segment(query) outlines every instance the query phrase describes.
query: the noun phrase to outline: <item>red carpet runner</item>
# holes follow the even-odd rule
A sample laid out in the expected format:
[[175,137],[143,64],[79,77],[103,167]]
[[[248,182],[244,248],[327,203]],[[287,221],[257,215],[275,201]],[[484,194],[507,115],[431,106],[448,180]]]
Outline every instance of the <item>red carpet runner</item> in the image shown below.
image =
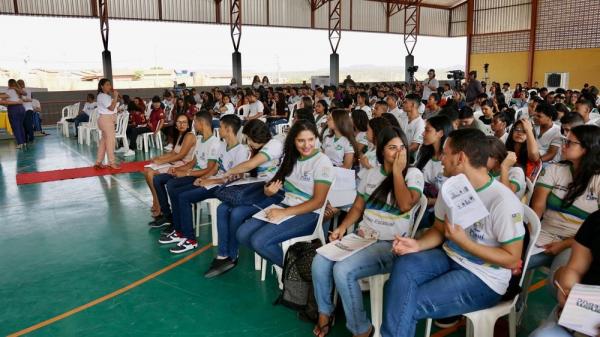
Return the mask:
[[121,163],[121,169],[117,170],[108,168],[106,169],[95,169],[92,167],[84,167],[78,168],[57,170],[40,172],[22,173],[17,174],[16,178],[17,182],[17,185],[32,184],[46,182],[89,177],[115,174],[139,172],[144,171],[144,166],[150,162],[148,161],[140,161],[138,162],[125,162]]

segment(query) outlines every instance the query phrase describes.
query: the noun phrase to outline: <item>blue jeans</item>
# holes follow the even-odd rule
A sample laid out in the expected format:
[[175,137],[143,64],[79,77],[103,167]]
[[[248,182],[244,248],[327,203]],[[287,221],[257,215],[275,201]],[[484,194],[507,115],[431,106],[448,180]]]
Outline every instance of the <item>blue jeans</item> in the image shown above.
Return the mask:
[[43,131],[41,123],[42,121],[41,117],[40,112],[34,112],[33,115],[33,117],[34,131],[38,131],[41,132]]
[[394,256],[391,251],[392,241],[379,241],[344,260],[339,262],[332,261],[318,254],[314,258],[312,265],[312,276],[316,301],[318,306],[319,313],[330,316],[333,314],[335,308],[332,298],[334,283],[342,301],[346,318],[346,325],[353,335],[365,333],[370,329],[371,323],[364,308],[362,292],[359,283],[360,279],[370,276],[390,272],[394,261]]
[[166,173],[162,173],[154,176],[153,180],[153,184],[157,193],[158,200],[160,205],[161,213],[166,217],[171,217],[173,212],[171,207],[167,193],[167,188],[171,192],[180,187],[194,187],[192,184],[196,177],[185,177],[177,178],[171,175]]
[[[312,234],[315,228],[319,215],[313,212],[310,212],[305,214],[297,215],[277,225],[253,218],[249,219],[241,225],[237,232],[237,240],[242,244],[250,248],[270,262],[278,266],[283,267],[283,252],[280,243],[293,238]],[[255,209],[253,214],[259,211]]]
[[475,275],[449,258],[442,249],[434,249],[405,255],[397,258],[394,264],[390,279],[385,290],[384,317],[381,333],[383,337],[414,337],[416,326],[418,320],[428,318],[436,319],[454,316],[491,307],[500,301],[501,295],[495,292]]
[[186,239],[197,240],[193,228],[193,213],[192,204],[214,197],[215,187],[208,190],[203,187],[198,187],[191,184],[171,188],[170,184],[167,184],[173,212],[173,225],[176,231],[180,231]]
[[535,330],[528,337],[572,337],[572,334],[570,333],[563,327],[558,325],[558,321],[556,313],[557,309],[556,307],[550,314],[548,318]]
[[[246,220],[259,211],[255,206],[247,205],[234,206],[226,202],[222,202],[217,209],[218,250],[218,255],[224,257],[229,257],[232,259],[237,259],[239,250],[239,246],[237,233],[239,228]],[[265,196],[261,201],[256,203],[257,206],[264,208],[281,201],[284,197],[279,194],[269,198]]]

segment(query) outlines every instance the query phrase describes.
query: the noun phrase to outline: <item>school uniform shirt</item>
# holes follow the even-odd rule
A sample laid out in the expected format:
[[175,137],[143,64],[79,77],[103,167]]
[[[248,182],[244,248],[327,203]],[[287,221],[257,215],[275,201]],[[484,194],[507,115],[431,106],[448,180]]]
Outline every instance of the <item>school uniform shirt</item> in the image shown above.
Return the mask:
[[315,115],[317,129],[318,129],[319,134],[321,134],[322,130],[327,127],[326,126],[328,116],[325,114],[324,114],[320,117],[317,115]]
[[[540,134],[540,129],[537,125],[535,128],[535,134],[540,135],[536,140],[538,145],[539,151],[542,156],[546,154],[551,146],[555,146],[558,147],[558,153],[562,145],[562,137],[561,130],[560,126],[553,124],[551,128],[541,135]],[[554,161],[556,157],[550,160]]]
[[[31,101],[27,102],[24,101],[23,103],[23,107],[24,107],[26,111],[33,111],[33,106]],[[22,96],[24,97],[30,100],[31,100],[31,91],[28,89],[23,89],[22,91],[26,94]]]
[[263,146],[259,152],[260,153],[267,157],[267,161],[257,167],[258,178],[264,181],[268,181],[272,179],[276,173],[279,168],[280,162],[283,155],[284,142],[277,138],[273,138]]
[[210,161],[218,163],[221,147],[221,143],[219,139],[213,134],[205,140],[202,136],[198,136],[197,139],[195,151],[196,162],[195,169],[200,170],[206,169]]
[[97,108],[97,103],[95,102],[86,102],[82,110],[86,115],[91,116],[92,112]]
[[[467,237],[472,241],[483,246],[498,247],[518,241],[523,240],[525,232],[523,221],[523,206],[519,199],[504,185],[490,177],[489,181],[482,187],[476,190],[479,197],[490,214],[486,217],[465,229]],[[491,264],[465,251],[458,245],[450,240],[446,240],[443,247],[447,255],[453,260],[468,270],[480,279],[491,289],[501,295],[506,292],[511,276],[511,270],[500,266]],[[437,198],[434,208],[435,217],[441,222],[449,214],[448,207],[442,198]]]
[[431,191],[432,197],[436,196],[440,190],[442,185],[447,179],[443,174],[443,166],[440,160],[435,159],[431,158],[425,165],[422,170],[425,184],[430,185],[428,187],[428,191]]
[[[221,141],[219,145],[218,158],[218,173],[219,175],[223,174],[239,164],[248,160],[250,153],[248,147],[245,145],[238,143],[230,148],[229,149],[226,143]],[[217,138],[213,136],[212,138]]]
[[314,184],[319,183],[328,185],[332,184],[334,176],[334,170],[333,165],[328,157],[320,151],[316,150],[313,154],[305,158],[299,157],[290,175],[286,177],[283,186],[285,193],[285,197],[282,203],[289,206],[295,206],[312,199],[314,191]]
[[[364,155],[367,159],[371,168],[375,167],[379,167],[380,165],[377,159],[375,146],[373,144],[369,144],[367,152]],[[358,173],[358,177],[359,179],[363,179],[366,175],[369,170],[361,164],[360,165],[360,169]]]
[[546,202],[546,208],[542,217],[541,228],[544,237],[553,236],[563,239],[574,237],[584,220],[592,213],[599,209],[600,175],[593,176],[585,191],[578,197],[577,197],[572,205],[566,208],[562,208],[562,201],[565,197],[568,191],[569,184],[573,182],[573,167],[569,164],[554,163],[549,165],[542,170],[536,184],[536,187],[540,186],[551,190]]
[[423,135],[425,128],[425,121],[420,117],[418,117],[413,120],[408,122],[407,127],[405,131],[409,144],[404,144],[409,146],[414,143],[422,144],[423,140]]
[[140,112],[130,113],[130,119],[134,127],[137,127],[146,126],[147,122],[146,115]]
[[[386,177],[388,174],[384,171],[382,166],[369,169],[366,174],[361,180],[357,190],[358,194],[365,202],[365,208],[362,221],[360,222],[359,227],[366,227],[378,233],[380,240],[394,240],[395,235],[404,236],[409,236],[411,231],[411,221],[412,211],[402,213],[395,202],[392,202],[392,196],[393,190],[388,197],[386,203],[383,204],[375,200],[369,200],[372,194]],[[409,190],[414,190],[421,194],[424,186],[423,175],[417,168],[409,167],[406,174],[405,179],[406,184]]]
[[356,136],[356,141],[360,144],[364,144],[362,145],[368,146],[369,144],[369,142],[367,138],[367,132],[359,132]]
[[592,261],[588,270],[581,280],[581,284],[600,285],[600,245],[597,243],[600,242],[600,226],[597,225],[600,223],[600,212],[596,211],[589,216],[579,229],[575,237],[576,241],[590,250],[592,257]]
[[102,115],[108,115],[116,113],[116,111],[112,111],[108,109],[109,107],[112,103],[112,97],[107,94],[103,93],[99,93],[97,96],[97,112]]
[[330,137],[326,135],[323,140],[322,149],[325,154],[329,157],[334,166],[339,167],[343,166],[344,159],[344,155],[350,153],[354,154],[354,149],[350,142],[347,138],[343,136],[338,139],[335,135]]
[[160,121],[165,119],[164,118],[164,111],[162,108],[152,109],[149,119],[149,128],[154,132],[156,131]]
[[227,110],[225,112],[221,112],[220,115],[221,117],[226,115],[233,114],[235,113],[235,109],[232,103],[228,103],[224,105]]
[[[526,184],[525,175],[521,167],[511,167],[508,172],[508,178],[510,183],[516,186],[517,190],[513,193],[520,199],[524,196],[526,189]],[[500,181],[500,174],[491,174],[496,180]]]
[[247,117],[252,117],[256,115],[258,115],[258,113],[263,113],[264,109],[264,106],[262,102],[258,100],[257,100],[253,103],[249,104],[249,111],[247,115]]
[[20,97],[17,93],[15,89],[8,89],[4,92],[9,96],[8,100],[11,101],[15,102],[20,100],[21,99]]

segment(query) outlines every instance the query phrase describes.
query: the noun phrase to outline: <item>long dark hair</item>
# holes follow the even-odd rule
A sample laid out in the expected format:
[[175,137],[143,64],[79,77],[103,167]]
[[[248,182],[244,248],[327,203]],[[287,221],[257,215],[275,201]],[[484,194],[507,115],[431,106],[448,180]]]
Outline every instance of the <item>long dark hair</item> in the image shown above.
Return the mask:
[[183,132],[179,132],[179,130],[176,130],[180,133],[178,133],[178,137],[176,143],[176,145],[181,145],[184,139],[185,135],[186,135],[191,132],[192,124],[192,123],[189,118],[185,115],[181,115],[176,118],[179,119],[179,117],[183,116],[187,119],[188,123],[187,129]]
[[300,155],[296,147],[295,142],[296,137],[303,131],[307,130],[313,133],[316,141],[319,137],[317,129],[314,123],[306,120],[298,120],[291,128],[285,140],[283,156],[283,159],[279,169],[271,181],[272,182],[279,180],[283,182],[286,177],[290,175]]
[[351,112],[351,117],[353,124],[354,129],[357,131],[362,132],[366,132],[369,119],[366,112],[360,109],[356,109]]
[[[593,125],[582,125],[572,128],[570,132],[575,136],[580,143],[579,145],[587,151],[581,159],[579,167],[577,171],[573,173],[573,181],[568,187],[568,191],[562,202],[562,208],[570,207],[578,197],[584,193],[590,182],[596,175],[600,174],[600,128]],[[570,163],[567,160],[562,163]],[[594,191],[597,193],[600,191]]]
[[[253,142],[261,144],[265,144],[270,141],[272,137],[268,127],[264,122],[258,119],[255,119],[248,122],[243,128],[242,133],[252,140]],[[260,149],[256,150],[252,149],[253,155],[257,153]]]
[[[437,131],[443,131],[443,135],[440,140],[440,144],[443,145],[445,141],[449,134],[453,131],[453,127],[452,123],[448,117],[444,115],[436,115],[426,120],[426,124],[427,123]],[[433,145],[426,145],[422,144],[420,148],[417,156],[417,160],[415,165],[418,169],[422,170],[430,159],[435,155],[435,149]]]
[[[355,139],[352,122],[349,116],[347,111],[342,109],[336,109],[331,112],[331,117],[333,120],[337,130],[342,134],[342,136],[346,137],[354,149],[355,159],[357,158],[359,153],[358,144]],[[327,137],[334,137],[335,133],[332,129]]]
[[373,133],[373,145],[377,146],[377,137],[383,129],[387,127],[392,126],[389,121],[385,118],[381,117],[377,117],[370,120],[369,119],[368,126],[372,129]]
[[[384,156],[383,154],[385,146],[394,138],[399,137],[404,145],[405,146],[406,160],[407,165],[401,174],[405,177],[408,169],[408,164],[410,161],[408,148],[408,140],[401,128],[395,127],[385,127],[379,134],[377,140],[377,150],[376,152],[378,161],[381,165],[381,169],[383,169],[384,163]],[[369,203],[386,204],[388,200],[388,197],[393,190],[394,186],[394,181],[393,172],[389,172],[387,176],[373,192],[367,201]],[[395,206],[396,200],[396,196],[392,192],[390,203]]]
[[97,94],[104,92],[102,90],[102,88],[107,82],[110,82],[110,80],[105,78],[102,78],[98,83]]
[[[536,139],[531,139],[530,140],[528,136],[525,143],[521,145],[519,152],[515,151],[515,141],[513,140],[513,136],[515,128],[520,125],[522,129],[522,120],[517,120],[519,121],[514,122],[511,128],[506,141],[506,147],[507,151],[514,151],[517,157],[517,165],[522,168],[527,175],[528,152],[527,150],[528,142],[534,141],[535,143]],[[534,132],[534,137],[535,135],[535,129]]]

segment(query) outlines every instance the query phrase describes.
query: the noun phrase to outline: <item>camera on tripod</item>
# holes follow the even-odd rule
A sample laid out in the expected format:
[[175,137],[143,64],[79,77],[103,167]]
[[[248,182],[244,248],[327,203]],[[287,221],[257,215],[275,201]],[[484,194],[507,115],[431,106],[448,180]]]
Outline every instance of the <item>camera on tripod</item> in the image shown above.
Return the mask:
[[413,74],[418,71],[418,66],[411,66],[407,68],[407,70],[408,72]]
[[448,79],[452,79],[454,82],[454,88],[458,89],[460,86],[462,80],[465,79],[465,72],[461,70],[450,70],[452,71],[448,71],[447,77]]

